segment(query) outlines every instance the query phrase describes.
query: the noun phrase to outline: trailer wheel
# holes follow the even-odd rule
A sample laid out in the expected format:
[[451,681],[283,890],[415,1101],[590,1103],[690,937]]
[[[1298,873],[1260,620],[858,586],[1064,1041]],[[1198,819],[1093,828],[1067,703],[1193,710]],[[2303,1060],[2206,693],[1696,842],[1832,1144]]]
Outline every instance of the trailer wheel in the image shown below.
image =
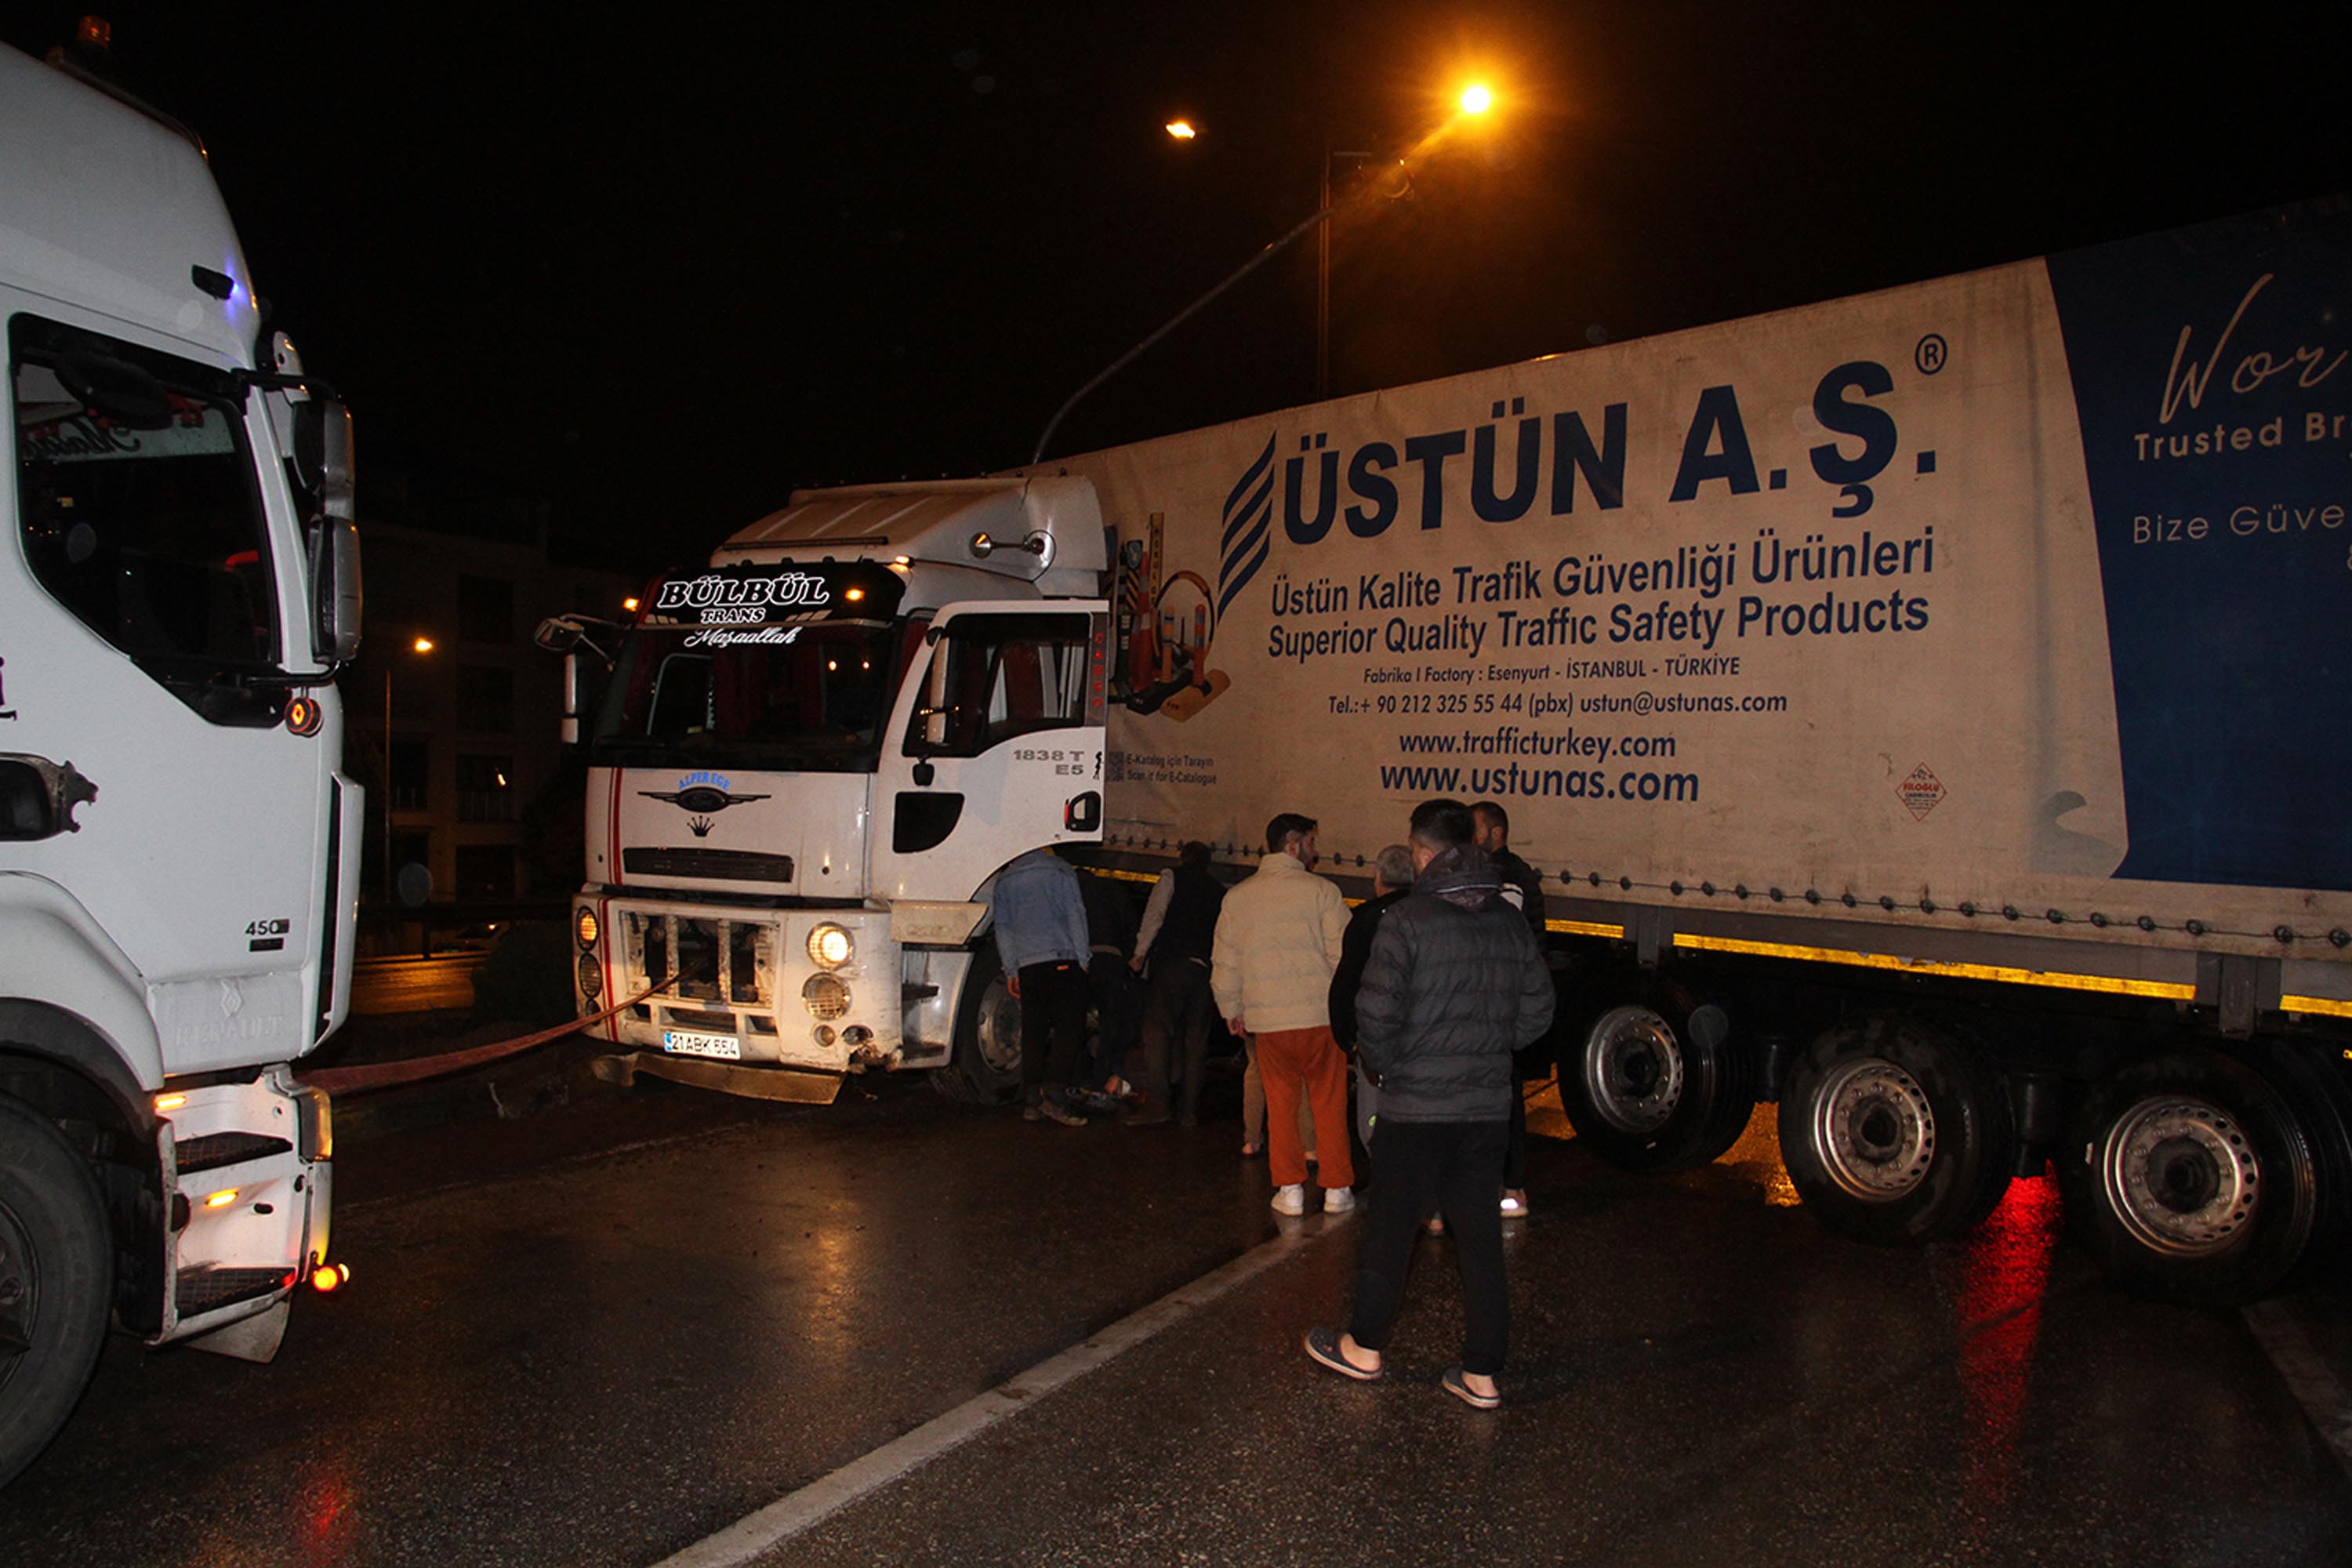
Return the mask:
[[2312,1153],[2316,1187],[2313,1228],[2299,1261],[2282,1282],[2282,1289],[2294,1289],[2315,1281],[2342,1261],[2341,1249],[2352,1234],[2352,1074],[2340,1065],[2333,1047],[2315,1047],[2282,1039],[2253,1041],[2254,1064],[2280,1089],[2291,1113],[2297,1119]]
[[1907,1026],[1883,1020],[1862,1031],[1836,1031],[1815,1041],[1795,1062],[1779,1104],[1779,1136],[1783,1163],[1806,1206],[1831,1230],[1876,1244],[1914,1243],[1967,1229],[1991,1213],[2011,1181],[2017,1142],[2009,1100],[1998,1077],[1967,1045]]
[[0,1486],[11,1480],[47,1447],[78,1403],[91,1375],[107,1325],[111,1288],[111,1248],[103,1206],[92,1174],[50,1123],[20,1104],[0,1100]]
[[1021,1004],[1009,993],[992,942],[982,943],[974,952],[959,1003],[954,1039],[954,1067],[961,1096],[983,1104],[1002,1104],[1018,1092],[1021,1080]]
[[1719,1006],[1696,1005],[1678,994],[1658,994],[1653,1004],[1619,1005],[1600,1014],[1559,1068],[1561,1100],[1580,1141],[1622,1170],[1661,1171],[1706,1163],[1727,1149],[1745,1127],[1755,1103],[1755,1055],[1729,1037],[1728,1019]]
[[[2110,1276],[2129,1289],[2193,1303],[2221,1305],[2251,1302],[2283,1284],[2321,1231],[2323,1154],[2276,1086],[2247,1062],[2208,1047],[2185,1047],[2122,1068],[2096,1084],[2087,1096],[2061,1169],[2067,1215],[2077,1236]],[[2326,1194],[2332,1224],[2341,1228],[2341,1199]]]

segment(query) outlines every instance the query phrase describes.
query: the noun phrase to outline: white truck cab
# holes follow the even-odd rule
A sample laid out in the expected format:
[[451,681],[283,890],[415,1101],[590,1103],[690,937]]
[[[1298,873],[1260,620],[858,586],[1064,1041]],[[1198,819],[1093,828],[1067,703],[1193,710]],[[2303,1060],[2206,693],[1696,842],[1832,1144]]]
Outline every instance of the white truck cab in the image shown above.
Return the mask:
[[340,1025],[347,1008],[361,793],[337,772],[342,731],[332,675],[357,647],[358,584],[346,417],[263,320],[238,243],[195,139],[101,82],[0,47],[0,334],[5,335],[13,456],[0,479],[11,541],[0,549],[0,1482],[43,1448],[79,1397],[110,1320],[154,1344],[176,1340],[257,1361],[275,1353],[292,1293],[327,1252],[331,1142],[326,1098],[295,1085],[289,1067]]
[[[998,869],[1028,848],[1101,837],[1108,638],[1103,522],[1090,481],[1047,478],[958,480],[812,490],[718,546],[708,565],[660,580],[624,638],[588,744],[587,884],[575,909],[581,1016],[626,1004],[593,1032],[635,1050],[610,1059],[614,1077],[643,1070],[761,1098],[831,1100],[843,1073],[867,1068],[952,1068],[961,1087],[993,1095],[1018,1079],[1018,1048],[985,927],[988,889]],[[551,623],[541,641],[562,647],[579,625]]]

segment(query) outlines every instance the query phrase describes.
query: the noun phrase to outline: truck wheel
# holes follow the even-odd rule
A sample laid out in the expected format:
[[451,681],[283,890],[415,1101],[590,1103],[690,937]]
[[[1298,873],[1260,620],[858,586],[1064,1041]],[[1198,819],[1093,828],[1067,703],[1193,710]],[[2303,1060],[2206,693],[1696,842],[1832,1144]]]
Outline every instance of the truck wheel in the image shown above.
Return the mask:
[[19,1104],[0,1100],[0,1486],[11,1480],[45,1448],[70,1414],[89,1382],[106,1331],[111,1287],[111,1253],[107,1222],[96,1183],[87,1167],[48,1121]]
[[961,1081],[953,1086],[960,1096],[984,1104],[1002,1104],[1017,1094],[1021,1080],[1021,1005],[1008,991],[992,942],[976,949],[960,998],[955,1029],[953,1074]]
[[2258,1299],[2282,1284],[2301,1260],[2319,1226],[2321,1160],[2297,1117],[2275,1087],[2244,1061],[2207,1047],[2189,1046],[2125,1066],[2096,1084],[2086,1098],[2061,1168],[2066,1214],[2077,1236],[2110,1276],[2129,1289],[2202,1305],[2237,1304]]
[[1883,1020],[1861,1031],[1837,1031],[1817,1039],[1793,1064],[1779,1106],[1779,1136],[1783,1163],[1806,1206],[1831,1230],[1876,1244],[1915,1243],[1967,1229],[1990,1214],[2010,1184],[2017,1142],[2008,1097],[1998,1076],[1966,1045],[1907,1026]]
[[1755,1104],[1755,1055],[1729,1038],[1728,1021],[1721,1008],[1709,1005],[1693,1007],[1680,994],[1661,994],[1649,1005],[1618,1005],[1598,1016],[1559,1065],[1559,1082],[1562,1101],[1578,1138],[1612,1164],[1631,1171],[1661,1171],[1706,1163],[1727,1149],[1745,1127]]
[[2258,1070],[2279,1089],[2289,1111],[2296,1118],[2312,1155],[2316,1188],[2313,1228],[2300,1260],[2281,1283],[2288,1290],[2315,1282],[2342,1260],[2341,1249],[2352,1234],[2352,1074],[2340,1065],[2334,1047],[2317,1047],[2280,1038],[2252,1041],[2251,1058]]

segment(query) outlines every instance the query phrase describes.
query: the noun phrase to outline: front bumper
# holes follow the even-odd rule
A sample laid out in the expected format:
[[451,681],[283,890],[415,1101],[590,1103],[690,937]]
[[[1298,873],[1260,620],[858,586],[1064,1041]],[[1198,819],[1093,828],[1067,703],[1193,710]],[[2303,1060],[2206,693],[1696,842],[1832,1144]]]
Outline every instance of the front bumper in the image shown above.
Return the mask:
[[[169,1131],[158,1142],[164,1155],[166,1290],[156,1343],[215,1336],[234,1325],[278,1311],[295,1289],[327,1256],[331,1213],[331,1107],[324,1092],[297,1086],[283,1066],[269,1068],[250,1083],[214,1083],[182,1089],[167,1083],[157,1108]],[[256,1336],[234,1337],[210,1347],[263,1361],[276,1349],[274,1331],[259,1354],[250,1352]]]
[[[835,1074],[900,1062],[904,1001],[900,947],[892,938],[887,912],[858,909],[763,910],[630,899],[588,898],[577,909],[593,915],[596,940],[578,947],[574,984],[580,1016],[591,1016],[619,1002],[636,999],[591,1033],[647,1053],[742,1068],[793,1068]],[[850,938],[850,957],[829,968],[809,954],[811,935],[821,926],[838,926]]]

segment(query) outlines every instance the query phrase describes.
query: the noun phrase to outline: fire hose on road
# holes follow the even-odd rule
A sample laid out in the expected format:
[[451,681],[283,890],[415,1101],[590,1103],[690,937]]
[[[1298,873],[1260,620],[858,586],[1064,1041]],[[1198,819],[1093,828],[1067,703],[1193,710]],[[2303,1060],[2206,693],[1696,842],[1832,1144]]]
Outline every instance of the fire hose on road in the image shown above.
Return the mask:
[[679,976],[671,975],[601,1012],[528,1034],[430,1057],[303,1071],[296,1074],[299,1083],[334,1094],[362,1093],[428,1079],[481,1066],[601,1024],[677,984]]

